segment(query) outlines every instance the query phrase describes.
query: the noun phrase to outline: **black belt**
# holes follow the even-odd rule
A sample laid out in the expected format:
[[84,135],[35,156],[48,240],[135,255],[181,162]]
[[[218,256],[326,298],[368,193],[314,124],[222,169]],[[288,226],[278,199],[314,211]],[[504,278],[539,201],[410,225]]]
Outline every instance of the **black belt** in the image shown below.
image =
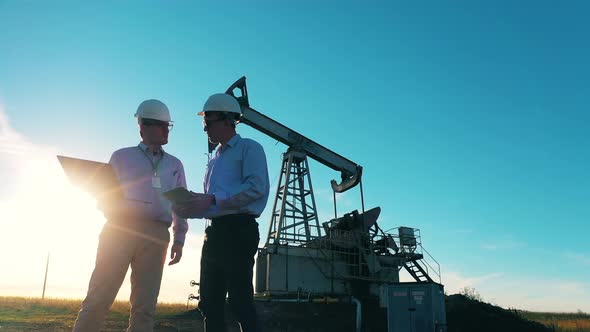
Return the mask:
[[238,223],[242,224],[247,223],[255,223],[256,221],[256,216],[255,216],[251,214],[229,214],[231,215],[226,215],[222,216],[214,217],[211,219],[212,223],[212,225],[220,225]]

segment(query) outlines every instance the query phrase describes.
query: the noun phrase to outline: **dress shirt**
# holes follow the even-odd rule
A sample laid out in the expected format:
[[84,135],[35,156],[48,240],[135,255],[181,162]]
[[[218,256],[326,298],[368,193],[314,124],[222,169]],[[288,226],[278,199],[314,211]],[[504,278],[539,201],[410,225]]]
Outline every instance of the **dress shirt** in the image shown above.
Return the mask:
[[227,143],[224,147],[218,147],[213,158],[209,161],[204,181],[204,193],[215,196],[216,203],[206,211],[203,217],[210,218],[233,214],[251,214],[258,218],[266,206],[269,195],[269,179],[265,153],[262,146],[254,140],[243,138],[236,133]]
[[[129,203],[140,212],[143,218],[151,221],[162,222],[168,225],[173,224],[174,241],[183,244],[188,227],[186,219],[176,216],[171,210],[171,203],[161,193],[180,187],[186,187],[186,182],[184,169],[180,160],[161,149],[154,154],[147,145],[142,142],[137,146],[129,147],[118,150],[113,153],[109,162],[112,166],[120,183],[125,197]],[[159,178],[160,189],[153,185],[154,177]]]

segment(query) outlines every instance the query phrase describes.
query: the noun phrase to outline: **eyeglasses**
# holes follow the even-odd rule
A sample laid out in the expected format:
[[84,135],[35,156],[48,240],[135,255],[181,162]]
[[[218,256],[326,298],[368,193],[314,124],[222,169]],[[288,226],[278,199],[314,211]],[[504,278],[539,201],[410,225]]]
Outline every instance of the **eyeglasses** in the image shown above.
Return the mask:
[[161,128],[162,129],[167,129],[168,131],[172,130],[173,126],[173,124],[171,123],[161,121],[153,120],[154,121],[146,120],[145,119],[142,121],[142,125],[149,126],[157,126]]
[[219,118],[217,119],[203,119],[203,123],[202,121],[204,127],[209,127],[214,122],[222,121],[227,120],[223,118]]

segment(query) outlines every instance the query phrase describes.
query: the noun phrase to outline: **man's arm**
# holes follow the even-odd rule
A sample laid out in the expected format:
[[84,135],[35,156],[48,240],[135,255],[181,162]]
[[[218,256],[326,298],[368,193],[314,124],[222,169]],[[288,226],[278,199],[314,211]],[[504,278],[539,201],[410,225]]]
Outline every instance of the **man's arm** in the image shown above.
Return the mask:
[[242,182],[236,191],[232,193],[215,193],[215,201],[220,210],[227,209],[238,209],[245,206],[267,194],[269,190],[269,182],[266,158],[263,147],[260,144],[256,143],[248,146],[245,151],[242,166]]
[[188,218],[201,218],[208,217],[212,211],[218,212],[225,209],[238,210],[246,206],[267,194],[269,190],[269,185],[268,172],[265,153],[261,145],[257,143],[249,145],[244,152],[244,158],[242,161],[242,181],[236,190],[230,193],[224,192],[217,192],[213,194],[203,194],[193,193],[193,197],[180,205],[173,208],[178,215]]
[[[171,260],[168,265],[172,265],[178,263],[182,256],[182,251],[188,229],[188,223],[186,219],[181,217],[174,212],[172,213],[173,223],[174,242],[172,244],[170,256]],[[182,164],[179,160],[179,165],[176,176],[177,178],[176,187],[182,187],[186,188],[186,181],[184,169]]]

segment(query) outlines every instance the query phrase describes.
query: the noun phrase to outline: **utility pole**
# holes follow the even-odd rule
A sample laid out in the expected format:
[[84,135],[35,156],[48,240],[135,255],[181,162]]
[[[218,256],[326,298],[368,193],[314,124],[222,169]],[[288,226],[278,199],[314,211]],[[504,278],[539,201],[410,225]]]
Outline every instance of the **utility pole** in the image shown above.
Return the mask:
[[46,287],[47,276],[48,274],[48,269],[50,256],[50,252],[48,251],[46,263],[46,268],[44,280],[42,295],[42,299],[44,299]]

